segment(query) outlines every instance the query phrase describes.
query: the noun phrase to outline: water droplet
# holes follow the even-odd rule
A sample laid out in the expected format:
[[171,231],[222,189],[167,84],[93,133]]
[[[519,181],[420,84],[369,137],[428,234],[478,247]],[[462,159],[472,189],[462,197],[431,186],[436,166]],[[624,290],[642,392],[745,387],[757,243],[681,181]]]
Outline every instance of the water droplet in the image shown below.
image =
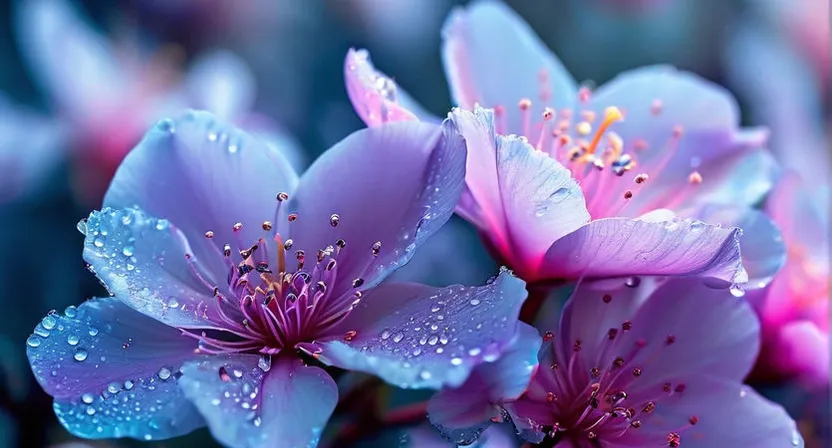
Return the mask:
[[629,287],[634,288],[639,286],[642,280],[638,277],[630,277],[625,280],[625,285]]
[[391,332],[389,330],[385,329],[386,330],[383,330],[380,336],[382,340],[386,340],[391,336]]
[[432,345],[436,345],[438,343],[439,339],[440,338],[436,335],[431,335],[428,340],[428,344]]
[[167,368],[163,367],[159,370],[158,375],[160,379],[165,380],[169,379],[171,375],[171,371]]
[[80,219],[76,225],[77,230],[82,234],[86,236],[88,231],[87,224],[87,220],[85,219]]
[[95,414],[96,413],[95,409],[91,406],[88,406],[86,409],[86,413],[91,416]]
[[271,367],[272,359],[270,355],[261,355],[258,361],[258,366],[262,371],[267,372],[269,371]]
[[173,133],[175,132],[175,125],[173,121],[169,118],[165,118],[158,121],[155,127],[162,132]]
[[77,345],[80,341],[80,339],[77,335],[71,334],[67,337],[67,342],[68,344],[73,346]]
[[133,256],[134,252],[134,248],[133,247],[128,245],[129,246],[125,246],[122,250],[123,255],[128,257]]
[[64,313],[66,317],[71,318],[75,318],[77,314],[77,308],[71,305],[66,308]]
[[107,387],[107,391],[112,394],[116,394],[120,392],[121,390],[121,385],[117,383],[113,382],[114,383],[110,383]]
[[52,330],[55,326],[57,322],[53,315],[52,316],[51,314],[44,317],[41,323],[43,327],[44,328],[48,330]]
[[474,298],[475,299],[471,299],[469,303],[473,306],[476,306],[480,304],[482,302],[478,299]]
[[104,246],[104,241],[100,238],[95,238],[93,242],[93,245],[96,247],[100,248]]
[[396,333],[393,337],[393,341],[397,343],[401,341],[404,337],[403,333],[399,332],[400,333]]
[[462,359],[458,357],[454,357],[450,361],[452,365],[457,366],[462,365],[463,361]]
[[479,348],[473,348],[469,350],[468,353],[471,356],[476,356],[480,354],[481,353],[481,349]]
[[422,370],[419,375],[422,380],[429,380],[432,376],[432,375],[429,371],[425,370]]
[[124,390],[128,390],[127,391],[131,390],[134,386],[135,385],[133,381],[129,380],[128,380],[124,382]]
[[81,362],[87,359],[88,355],[87,351],[86,350],[82,348],[77,348],[73,356],[73,358],[77,361]]
[[86,404],[90,404],[94,401],[94,397],[92,394],[88,393],[84,393],[81,398],[84,403]]
[[441,307],[437,305],[433,305],[431,308],[431,312],[437,312],[441,310]]
[[34,333],[39,336],[44,337],[49,337],[51,333],[47,330],[40,326],[39,326],[35,328]]
[[90,336],[96,336],[99,332],[99,330],[97,328],[91,327],[88,332]]
[[735,297],[739,298],[744,296],[745,294],[745,289],[740,285],[736,284],[732,284],[729,289],[730,293]]
[[31,335],[27,340],[27,345],[30,347],[35,348],[40,346],[42,342],[41,338],[39,336],[35,335]]

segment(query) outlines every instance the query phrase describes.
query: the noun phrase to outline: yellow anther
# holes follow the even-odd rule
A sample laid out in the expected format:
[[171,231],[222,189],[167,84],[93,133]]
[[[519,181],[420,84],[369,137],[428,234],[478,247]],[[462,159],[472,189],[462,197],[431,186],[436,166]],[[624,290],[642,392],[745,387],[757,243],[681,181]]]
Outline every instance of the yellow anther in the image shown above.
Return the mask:
[[594,153],[602,136],[608,127],[614,122],[623,120],[623,115],[617,107],[608,107],[604,112],[604,118],[593,138],[588,148],[588,153]]

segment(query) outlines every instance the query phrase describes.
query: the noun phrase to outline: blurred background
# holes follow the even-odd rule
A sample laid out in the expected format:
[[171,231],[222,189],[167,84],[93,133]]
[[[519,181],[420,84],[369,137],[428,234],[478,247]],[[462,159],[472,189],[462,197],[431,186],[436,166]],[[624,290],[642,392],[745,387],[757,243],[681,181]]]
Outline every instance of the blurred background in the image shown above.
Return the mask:
[[[440,57],[440,29],[450,9],[466,1],[444,0],[5,0],[0,3],[0,351],[0,447],[25,446],[211,446],[215,443],[206,430],[173,440],[145,444],[126,440],[94,442],[75,440],[55,420],[50,401],[33,380],[25,354],[25,341],[42,315],[105,293],[80,259],[83,236],[74,229],[77,222],[99,205],[115,167],[155,120],[186,107],[205,108],[277,145],[300,171],[328,147],[363,125],[350,105],[343,83],[343,61],[349,47],[368,48],[377,67],[388,74],[430,111],[443,116],[451,105]],[[730,89],[740,100],[745,124],[764,124],[772,129],[772,145],[779,153],[796,147],[793,165],[810,165],[815,162],[799,154],[829,152],[829,2],[818,0],[508,0],[579,79],[601,84],[622,70],[663,62],[697,73]],[[454,220],[449,230],[433,239],[432,248],[398,275],[440,285],[454,282],[473,283],[487,279],[492,267],[471,230]],[[786,405],[800,423],[810,447],[829,446],[829,391],[809,391],[789,385],[760,385],[765,393]],[[354,446],[407,446],[410,428],[403,426],[364,435]],[[387,390],[384,400],[406,402],[414,394]],[[346,423],[347,415],[335,415],[329,433]],[[447,270],[448,252],[465,259]]]

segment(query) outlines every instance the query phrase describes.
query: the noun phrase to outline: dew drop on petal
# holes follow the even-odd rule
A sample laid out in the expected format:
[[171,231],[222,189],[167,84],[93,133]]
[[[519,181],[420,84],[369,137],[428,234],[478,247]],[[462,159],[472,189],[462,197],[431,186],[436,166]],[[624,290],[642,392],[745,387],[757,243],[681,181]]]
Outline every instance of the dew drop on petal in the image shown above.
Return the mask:
[[77,361],[81,362],[87,359],[88,355],[87,351],[86,350],[82,348],[77,348],[73,356],[73,358]]
[[84,393],[81,398],[84,403],[86,404],[90,404],[94,401],[94,397],[92,394],[88,393]]
[[39,336],[35,335],[31,335],[27,340],[27,344],[29,347],[36,348],[40,346],[42,342],[41,338]]
[[80,339],[77,335],[71,334],[67,337],[67,342],[68,344],[73,346],[77,345],[80,341]]
[[163,380],[165,380],[169,379],[171,375],[171,371],[167,368],[163,366],[158,373],[159,378]]
[[41,323],[44,328],[48,330],[52,330],[55,326],[57,322],[55,318],[51,314],[44,317]]

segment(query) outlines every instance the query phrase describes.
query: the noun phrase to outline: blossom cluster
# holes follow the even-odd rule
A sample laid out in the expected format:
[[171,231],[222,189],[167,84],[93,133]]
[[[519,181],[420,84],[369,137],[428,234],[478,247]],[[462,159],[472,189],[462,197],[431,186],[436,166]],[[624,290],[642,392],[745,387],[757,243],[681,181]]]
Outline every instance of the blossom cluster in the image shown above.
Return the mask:
[[[664,65],[631,70],[596,88],[578,83],[514,11],[498,2],[483,0],[453,11],[442,32],[442,55],[453,102],[445,117],[432,116],[372,63],[367,50],[350,49],[344,63],[345,90],[366,127],[342,139],[299,174],[280,149],[218,114],[190,109],[157,122],[119,164],[100,207],[79,223],[85,264],[110,294],[44,316],[26,342],[32,373],[54,402],[54,412],[67,431],[84,438],[169,439],[206,426],[217,441],[229,447],[314,447],[327,438],[327,423],[338,407],[344,372],[362,372],[397,388],[435,390],[419,420],[428,424],[409,433],[409,446],[520,446],[525,443],[559,447],[799,447],[805,444],[793,418],[744,382],[755,377],[789,378],[828,388],[829,365],[827,217],[819,207],[816,179],[782,167],[769,147],[769,130],[742,126],[738,104],[729,92],[697,75]],[[454,213],[473,227],[498,267],[484,284],[433,286],[389,277],[440,235]]]

